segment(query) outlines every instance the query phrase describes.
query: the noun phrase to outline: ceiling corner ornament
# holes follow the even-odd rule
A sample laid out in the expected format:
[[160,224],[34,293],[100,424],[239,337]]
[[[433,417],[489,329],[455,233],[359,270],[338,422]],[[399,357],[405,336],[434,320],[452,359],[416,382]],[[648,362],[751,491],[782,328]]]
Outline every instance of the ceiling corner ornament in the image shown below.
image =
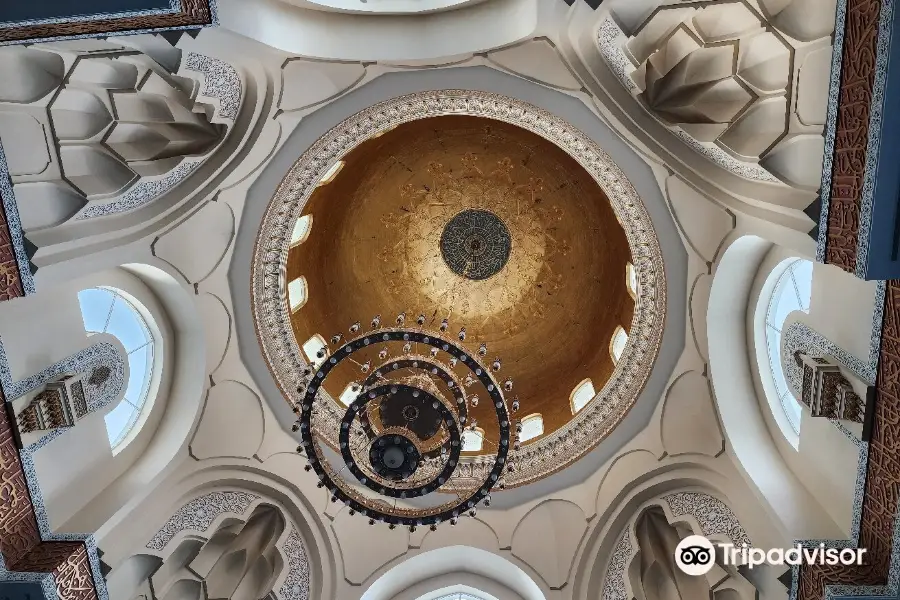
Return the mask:
[[[525,129],[555,144],[579,162],[606,194],[624,230],[640,285],[629,342],[611,377],[591,403],[562,428],[509,453],[508,459],[515,462],[515,471],[504,474],[506,487],[520,486],[542,478],[568,466],[597,446],[622,420],[636,400],[651,373],[660,345],[665,324],[666,285],[662,252],[650,217],[633,186],[608,154],[589,137],[565,121],[533,105],[509,97],[474,91],[440,90],[402,96],[374,105],[346,119],[313,144],[298,160],[282,182],[267,209],[255,245],[252,269],[252,310],[262,353],[282,393],[291,406],[302,406],[307,397],[304,382],[311,370],[291,327],[285,276],[292,229],[319,181],[334,164],[361,143],[408,121],[447,115],[467,115],[497,120]],[[440,492],[465,490],[472,479],[487,480],[495,470],[497,455],[462,458],[452,478],[440,486]],[[321,406],[310,426],[320,431],[339,432],[344,414],[336,402],[317,402]],[[339,441],[336,434],[327,439],[328,445],[338,449]],[[501,260],[505,250],[501,246],[495,260]],[[480,245],[473,249],[471,242],[467,252],[482,251]],[[317,394],[328,396],[321,387]]]
[[[676,492],[655,500],[650,503],[668,508],[673,518],[673,522],[685,516],[693,517],[699,527],[697,534],[718,539],[726,538],[737,547],[742,544],[751,545],[750,538],[732,510],[722,501],[708,494],[700,492]],[[630,521],[614,546],[607,568],[600,600],[632,600],[627,583],[628,567],[639,548],[632,540],[634,529],[639,516],[644,511],[637,511]]]
[[219,491],[208,493],[193,499],[178,509],[154,535],[146,545],[148,549],[161,552],[171,540],[183,531],[188,530],[204,532],[209,528],[218,516],[228,513],[242,516],[259,496],[251,493],[239,491]]
[[[216,151],[215,147],[200,158],[185,158],[173,169],[161,177],[153,178],[142,178],[123,195],[111,202],[101,204],[89,205],[75,219],[83,220],[112,215],[136,209],[162,196],[184,181]],[[214,117],[224,121],[229,121],[229,127],[236,118],[240,108],[243,90],[241,79],[233,66],[218,59],[192,52],[188,54],[184,64],[184,69],[200,74],[204,77],[200,95],[218,101]]]
[[[784,33],[792,28],[799,4],[789,11],[793,17],[770,20],[745,0],[714,1],[660,7],[633,31],[627,32],[610,16],[599,27],[596,38],[600,54],[621,83],[642,106],[680,140],[717,165],[741,177],[764,182],[778,182],[813,192],[819,185],[821,166],[809,158],[822,150],[826,103],[816,100],[827,93],[830,28],[811,28],[812,39],[797,40]],[[814,21],[828,21],[828,6],[822,6]]]

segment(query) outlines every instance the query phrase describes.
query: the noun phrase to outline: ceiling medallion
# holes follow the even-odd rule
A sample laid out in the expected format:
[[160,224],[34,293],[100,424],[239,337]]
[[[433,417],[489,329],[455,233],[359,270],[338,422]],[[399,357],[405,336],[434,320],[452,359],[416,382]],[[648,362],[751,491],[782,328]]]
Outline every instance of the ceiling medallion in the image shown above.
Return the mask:
[[487,279],[501,271],[509,259],[512,242],[509,230],[504,222],[495,214],[487,210],[467,209],[456,214],[444,227],[440,240],[441,254],[448,267],[455,273],[468,279],[478,281]]
[[[349,327],[350,340],[338,332],[317,352],[318,367],[304,369],[296,392],[303,397],[293,408],[299,416],[292,428],[302,434],[302,443],[296,450],[307,458],[306,471],[316,470],[320,487],[328,488],[333,503],[339,500],[349,507],[351,516],[357,512],[369,518],[370,525],[378,521],[394,526],[403,525],[414,531],[417,526],[428,525],[433,529],[446,520],[455,525],[461,514],[475,515],[478,504],[490,505],[490,493],[495,486],[504,487],[503,474],[516,470],[508,452],[519,448],[520,423],[513,423],[510,414],[518,410],[518,399],[508,402],[504,392],[512,392],[513,380],[507,377],[501,384],[494,377],[503,367],[499,358],[487,359],[488,347],[483,342],[474,353],[465,348],[466,328],[460,328],[453,341],[448,334],[449,319],[444,317],[435,331],[428,328],[426,315],[420,314],[410,328],[404,312],[395,317],[396,327],[382,327],[380,314],[371,320],[371,330],[362,334],[359,321]],[[448,502],[445,495],[431,495],[447,484],[460,466],[465,432],[479,436],[496,451],[491,466],[482,480],[470,482],[467,489]],[[320,393],[332,372],[343,365],[355,366],[362,375],[350,387],[357,392],[334,431],[314,424],[314,415],[331,407],[331,399]],[[477,406],[479,393],[492,406],[496,421],[497,438],[490,441],[469,415],[469,406]],[[336,435],[342,464],[322,451]],[[411,507],[400,505],[395,500],[421,498],[432,505]],[[463,380],[453,370],[458,368],[467,371]]]
[[[255,325],[265,359],[286,400],[297,406],[305,396],[297,391],[304,371],[309,367],[292,329],[286,297],[285,272],[292,228],[321,177],[336,162],[361,143],[403,123],[419,119],[455,114],[483,117],[513,124],[547,139],[576,159],[604,191],[627,237],[639,285],[629,341],[612,374],[593,402],[580,411],[568,424],[508,455],[516,462],[516,471],[505,475],[506,488],[538,480],[568,466],[597,446],[623,419],[640,394],[654,366],[664,330],[666,306],[666,287],[663,258],[651,219],[638,194],[616,163],[589,137],[565,121],[533,105],[501,95],[461,90],[442,90],[406,95],[374,105],[346,119],[313,144],[298,160],[282,182],[265,213],[254,251],[251,295]],[[460,493],[491,474],[496,455],[462,459],[450,481],[445,482],[440,491]],[[311,417],[310,429],[323,432],[329,445],[337,449],[339,441],[326,433],[338,431],[345,414],[330,396]],[[320,387],[319,396],[329,396]],[[421,476],[421,466],[414,476]]]

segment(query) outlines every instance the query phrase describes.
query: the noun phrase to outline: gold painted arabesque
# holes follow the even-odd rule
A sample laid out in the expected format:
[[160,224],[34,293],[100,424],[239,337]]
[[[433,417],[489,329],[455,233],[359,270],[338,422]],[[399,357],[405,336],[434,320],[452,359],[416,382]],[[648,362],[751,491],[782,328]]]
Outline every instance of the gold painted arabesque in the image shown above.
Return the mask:
[[[307,209],[314,209],[318,235],[329,232],[327,211],[317,210],[318,200],[307,206],[318,180],[337,159],[348,158],[347,167],[329,188],[355,172],[357,186],[366,180],[366,170],[349,159],[357,148],[403,131],[402,124],[448,132],[435,138],[442,142],[453,138],[453,129],[474,129],[475,123],[436,124],[445,114],[492,119],[488,127],[501,137],[516,138],[513,128],[532,132],[517,142],[531,148],[537,162],[553,163],[552,152],[563,153],[609,201],[611,219],[595,216],[603,231],[592,230],[590,208],[566,205],[552,176],[533,176],[541,170],[524,164],[502,142],[493,154],[482,145],[463,153],[458,146],[449,154],[434,154],[414,171],[419,175],[397,188],[391,200],[349,213],[359,232],[378,231],[371,243],[361,245],[380,265],[372,275],[378,286],[404,298],[402,290],[415,287],[418,301],[426,299],[434,309],[450,307],[455,323],[476,328],[483,325],[502,347],[502,337],[523,339],[532,324],[561,316],[548,313],[540,293],[566,292],[568,280],[579,284],[578,277],[554,268],[568,264],[584,245],[583,235],[614,235],[609,220],[627,240],[626,252],[606,258],[617,264],[617,273],[599,276],[624,283],[624,263],[630,259],[635,264],[640,292],[634,306],[630,343],[607,379],[593,380],[600,393],[583,411],[555,424],[546,435],[516,452],[517,472],[507,478],[507,486],[523,485],[563,468],[597,445],[624,416],[642,389],[656,356],[664,324],[665,286],[661,255],[650,219],[630,183],[607,155],[593,141],[563,121],[535,107],[508,98],[475,92],[443,91],[398,98],[358,113],[331,131],[304,154],[285,179],[267,211],[257,244],[253,270],[254,313],[263,353],[286,398],[295,401],[294,380],[306,361],[299,347],[305,332],[297,330],[285,301],[285,282],[292,276],[289,246],[290,226]],[[489,280],[469,282],[450,271],[440,255],[439,238],[446,221],[463,208],[484,208],[498,215],[508,227],[514,249],[506,266]],[[559,368],[540,372],[540,363],[526,363],[530,372],[512,373],[524,395],[530,387],[521,380],[552,381]],[[478,478],[489,456],[466,460],[448,487],[465,486],[466,477]],[[315,416],[313,427],[334,432],[344,410],[335,403]],[[310,280],[310,303],[315,304],[316,293],[332,305],[342,303],[326,282],[304,272]],[[335,311],[312,311],[308,325],[325,316],[316,327],[344,327],[351,322]],[[580,378],[562,382],[553,401],[568,408],[567,392]],[[590,332],[594,348],[607,348],[609,332]],[[591,275],[594,265],[582,255],[571,265]],[[602,356],[582,353],[584,343],[575,335],[576,357]],[[356,318],[371,318],[350,303]],[[558,336],[574,334],[557,325]],[[562,314],[562,324],[577,315]],[[325,338],[334,332],[325,328],[321,333]],[[416,308],[396,305],[396,311]]]

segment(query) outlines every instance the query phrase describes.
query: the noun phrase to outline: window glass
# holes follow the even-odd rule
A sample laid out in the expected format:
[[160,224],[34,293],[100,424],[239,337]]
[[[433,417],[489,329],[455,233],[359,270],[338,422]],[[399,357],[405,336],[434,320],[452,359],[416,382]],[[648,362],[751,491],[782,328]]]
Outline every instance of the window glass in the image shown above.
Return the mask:
[[570,402],[573,414],[578,412],[589,402],[593,399],[596,394],[595,390],[590,379],[586,379],[577,386],[572,393],[570,398]]
[[307,302],[307,283],[304,277],[301,276],[288,283],[288,297],[290,308],[292,312],[299,310]]
[[467,452],[477,452],[482,450],[484,438],[484,430],[479,427],[474,430],[467,429],[463,434],[463,442],[462,451]]
[[78,297],[85,329],[90,333],[107,333],[116,337],[123,345],[128,355],[129,377],[124,398],[105,418],[110,445],[114,449],[124,442],[136,425],[147,402],[152,374],[154,354],[154,342],[147,323],[134,305],[114,288],[92,288],[79,292]]
[[[303,350],[310,362],[317,367],[322,364],[328,355],[326,342],[324,340],[320,335],[316,334],[304,343],[302,347]],[[317,356],[320,349],[325,349],[325,354],[321,357]]]
[[632,263],[626,263],[626,284],[629,292],[632,297],[636,299],[637,293],[638,281],[636,271]]
[[795,432],[799,433],[800,423],[802,412],[800,403],[791,392],[786,381],[780,354],[782,329],[786,318],[794,311],[809,312],[812,285],[813,265],[809,260],[797,259],[792,262],[779,276],[767,305],[764,329],[766,352],[778,402]]
[[530,415],[522,419],[522,430],[520,433],[520,441],[524,443],[525,442],[536,438],[542,435],[544,431],[542,415],[537,414]]
[[306,241],[311,231],[312,223],[312,215],[305,215],[299,218],[298,218],[293,229],[291,239],[291,244],[292,246],[300,244]]
[[614,363],[617,363],[621,357],[628,342],[628,335],[623,328],[620,326],[615,329],[610,345],[610,352]]

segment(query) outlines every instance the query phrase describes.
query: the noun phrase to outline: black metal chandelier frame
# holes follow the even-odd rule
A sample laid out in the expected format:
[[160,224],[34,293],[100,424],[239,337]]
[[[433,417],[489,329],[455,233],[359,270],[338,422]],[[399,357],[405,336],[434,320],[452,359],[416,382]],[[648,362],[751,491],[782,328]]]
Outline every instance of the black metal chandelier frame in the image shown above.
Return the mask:
[[[491,491],[501,478],[510,450],[510,417],[503,389],[480,359],[455,342],[427,330],[412,328],[376,328],[344,343],[311,372],[299,410],[298,428],[302,436],[301,449],[320,480],[319,486],[329,489],[333,501],[341,500],[352,510],[369,517],[371,523],[377,521],[414,528],[423,525],[434,526],[448,520],[455,523],[457,518],[468,511],[471,515],[477,505],[489,499]],[[421,344],[448,355],[455,364],[463,363],[486,390],[496,414],[499,436],[493,465],[484,482],[467,495],[430,509],[404,508],[391,509],[386,502],[365,497],[345,483],[338,483],[339,475],[323,456],[319,441],[314,439],[313,414],[323,383],[332,370],[355,353],[383,342],[395,342]],[[419,497],[438,491],[450,478],[459,464],[462,441],[462,431],[467,419],[465,392],[455,376],[436,360],[417,356],[385,359],[363,383],[357,396],[349,405],[341,422],[339,434],[339,448],[346,467],[361,484],[381,495],[397,499]],[[372,401],[399,392],[422,394],[438,410],[449,437],[443,445],[449,449],[445,466],[436,476],[416,487],[394,486],[383,478],[376,482],[360,468],[350,449],[350,435],[353,422]],[[440,378],[450,388],[456,402],[456,407],[417,386],[383,379],[384,374],[404,368],[420,369]]]

